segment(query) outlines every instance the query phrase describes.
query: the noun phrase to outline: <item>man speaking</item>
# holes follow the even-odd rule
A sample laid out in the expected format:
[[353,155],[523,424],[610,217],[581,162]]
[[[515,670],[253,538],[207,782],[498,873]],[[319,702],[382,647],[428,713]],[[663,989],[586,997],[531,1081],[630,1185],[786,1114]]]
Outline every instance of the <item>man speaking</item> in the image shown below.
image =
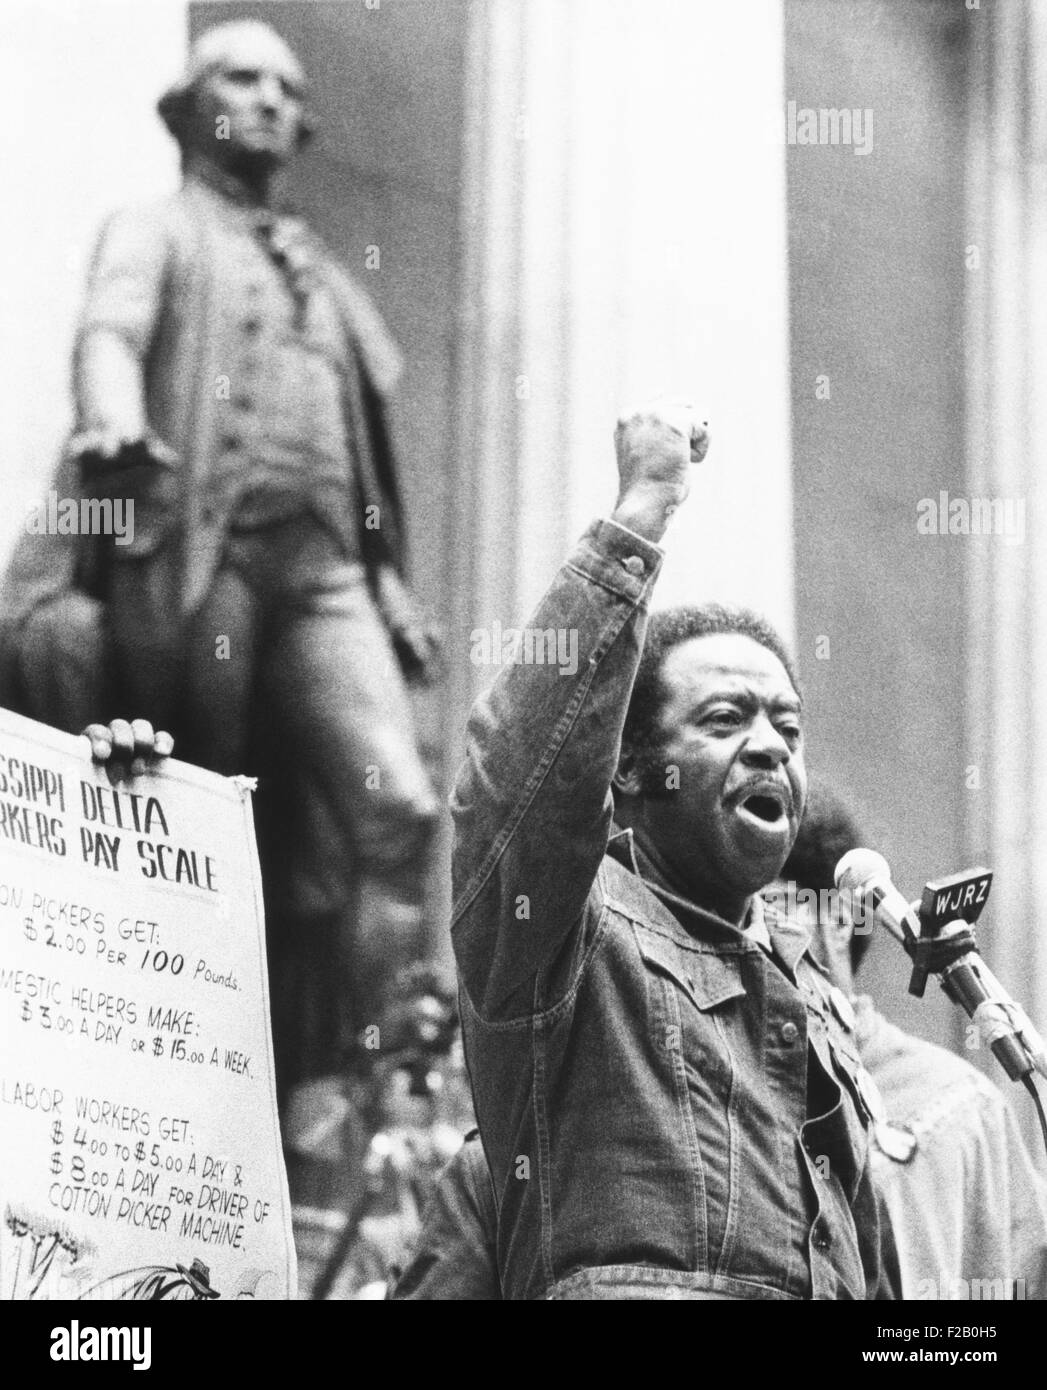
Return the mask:
[[498,1208],[498,1271],[504,1298],[854,1299],[891,1296],[898,1283],[893,1241],[880,1220],[866,1161],[867,1090],[846,1011],[807,952],[808,935],[757,896],[781,869],[796,835],[806,795],[800,696],[789,656],[773,629],[753,614],[709,605],[647,617],[667,520],[687,496],[689,466],[708,450],[706,427],[689,406],[664,402],[622,419],[616,433],[620,495],[610,520],[594,521],[554,580],[530,626],[577,634],[575,673],[547,664],[509,664],[472,712],[465,763],[451,801],[455,820],[453,939],[460,974],[464,1033],[477,1114]]

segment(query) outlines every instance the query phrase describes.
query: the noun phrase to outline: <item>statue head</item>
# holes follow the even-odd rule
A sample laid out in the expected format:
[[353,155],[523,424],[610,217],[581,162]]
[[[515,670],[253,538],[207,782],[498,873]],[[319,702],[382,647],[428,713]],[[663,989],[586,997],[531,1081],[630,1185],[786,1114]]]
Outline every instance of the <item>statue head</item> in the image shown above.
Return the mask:
[[312,135],[312,125],[304,104],[305,77],[300,62],[285,41],[269,25],[256,21],[234,21],[206,30],[191,47],[185,71],[179,81],[161,97],[157,110],[185,154],[198,151],[222,166],[240,172],[269,173],[286,163]]

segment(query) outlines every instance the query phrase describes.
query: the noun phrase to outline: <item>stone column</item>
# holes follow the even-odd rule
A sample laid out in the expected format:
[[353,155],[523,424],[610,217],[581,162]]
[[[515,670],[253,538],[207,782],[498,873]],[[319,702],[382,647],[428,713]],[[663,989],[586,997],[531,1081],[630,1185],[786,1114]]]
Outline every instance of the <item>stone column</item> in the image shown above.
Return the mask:
[[[969,855],[994,869],[995,878],[980,944],[987,959],[1042,1032],[1047,1029],[1047,902],[1040,878],[1047,860],[1047,564],[1044,469],[1047,458],[1047,14],[1041,4],[1012,0],[970,11],[973,33],[969,115],[969,232],[964,252],[967,268],[968,477],[970,498],[997,499],[1011,508],[1013,535],[969,536],[966,600],[969,630],[964,677],[968,715],[966,786]],[[1031,1142],[1042,1149],[1030,1106],[1014,1093]],[[996,1079],[1007,1085],[993,1059],[982,1058]]]
[[782,21],[780,0],[721,7],[678,0],[478,0],[473,7],[465,190],[456,497],[460,498],[452,642],[455,718],[494,673],[467,660],[472,629],[522,623],[587,519],[612,507],[615,489],[612,429],[618,406],[658,391],[686,392],[706,407],[714,432],[713,455],[696,479],[695,498],[675,522],[658,602],[717,597],[751,602],[792,630],[792,599]]

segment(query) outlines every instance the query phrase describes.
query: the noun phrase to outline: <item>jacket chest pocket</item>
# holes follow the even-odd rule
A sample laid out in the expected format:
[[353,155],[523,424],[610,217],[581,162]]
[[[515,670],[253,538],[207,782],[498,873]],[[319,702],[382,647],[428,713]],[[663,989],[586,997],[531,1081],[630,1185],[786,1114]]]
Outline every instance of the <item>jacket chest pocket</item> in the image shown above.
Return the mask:
[[688,950],[670,939],[636,926],[636,936],[647,979],[648,1014],[652,1040],[658,1052],[671,1057],[677,1056],[687,1070],[698,1073],[717,1090],[730,1084],[730,1062],[722,1029],[733,1002],[746,994],[736,959]]

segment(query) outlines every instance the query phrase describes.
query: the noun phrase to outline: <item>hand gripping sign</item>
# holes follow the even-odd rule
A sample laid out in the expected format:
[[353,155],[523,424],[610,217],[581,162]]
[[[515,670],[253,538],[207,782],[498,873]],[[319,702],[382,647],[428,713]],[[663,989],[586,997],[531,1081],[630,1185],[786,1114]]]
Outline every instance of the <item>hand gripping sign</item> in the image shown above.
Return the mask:
[[220,777],[176,761],[113,785],[105,768],[92,763],[87,742],[0,710],[0,1298],[146,1299],[288,1298],[296,1293],[289,1203],[276,1108],[260,880],[248,779]]

